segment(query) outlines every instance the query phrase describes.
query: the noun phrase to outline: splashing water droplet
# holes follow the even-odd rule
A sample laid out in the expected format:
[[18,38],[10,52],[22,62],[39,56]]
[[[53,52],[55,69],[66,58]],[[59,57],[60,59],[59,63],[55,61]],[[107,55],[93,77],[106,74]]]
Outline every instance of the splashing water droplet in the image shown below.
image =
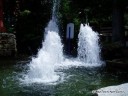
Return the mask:
[[78,59],[83,62],[87,64],[92,64],[96,65],[98,64],[102,64],[100,57],[100,50],[101,52],[99,44],[99,38],[98,33],[97,33],[91,29],[91,27],[86,24],[85,27],[82,23],[80,27],[80,32],[78,36],[79,40],[78,45]]

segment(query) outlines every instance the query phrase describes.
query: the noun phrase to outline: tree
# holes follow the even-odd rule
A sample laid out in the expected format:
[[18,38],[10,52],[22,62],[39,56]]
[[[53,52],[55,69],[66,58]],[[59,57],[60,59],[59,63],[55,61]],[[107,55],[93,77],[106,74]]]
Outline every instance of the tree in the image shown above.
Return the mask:
[[[38,48],[40,47],[42,43],[41,44],[43,37],[43,33],[48,21],[49,21],[49,20],[51,16],[51,2],[48,1],[50,0],[19,0],[20,2],[19,1],[20,9],[20,13],[18,17],[18,19],[16,23],[16,31],[17,41],[18,45],[17,43],[18,52],[21,53],[36,53]],[[22,46],[23,45],[25,46]]]
[[124,1],[122,0],[113,0],[113,11],[112,26],[113,30],[112,31],[112,38],[113,42],[119,42],[123,47],[125,44],[125,40],[124,25],[124,7],[125,9],[124,5]]

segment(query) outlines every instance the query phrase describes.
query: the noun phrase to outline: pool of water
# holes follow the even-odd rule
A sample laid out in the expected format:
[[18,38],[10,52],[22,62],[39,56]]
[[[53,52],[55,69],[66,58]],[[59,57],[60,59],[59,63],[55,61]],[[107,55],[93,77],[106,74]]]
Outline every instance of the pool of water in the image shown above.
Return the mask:
[[22,75],[21,74],[27,70],[28,70],[28,67],[26,65],[29,61],[30,59],[28,58],[24,60],[8,59],[4,59],[0,60],[0,66],[1,64],[0,71],[0,95],[3,96],[91,96],[92,94],[91,95],[92,90],[99,89],[99,88],[108,86],[120,84],[128,82],[128,72],[126,71],[122,71],[117,69],[111,68],[111,69],[104,67],[95,68],[77,67],[73,67],[66,69],[60,69],[55,71],[58,71],[64,74],[62,79],[60,83],[59,81],[49,84],[38,83],[26,84],[21,82]]

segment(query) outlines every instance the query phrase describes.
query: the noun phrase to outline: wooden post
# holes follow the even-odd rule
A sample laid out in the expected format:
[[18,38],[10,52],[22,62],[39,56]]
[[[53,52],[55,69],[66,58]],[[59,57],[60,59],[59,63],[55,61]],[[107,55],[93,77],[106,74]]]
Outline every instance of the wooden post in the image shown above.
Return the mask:
[[6,32],[6,28],[4,26],[3,19],[4,21],[3,12],[3,2],[4,1],[0,0],[0,32]]

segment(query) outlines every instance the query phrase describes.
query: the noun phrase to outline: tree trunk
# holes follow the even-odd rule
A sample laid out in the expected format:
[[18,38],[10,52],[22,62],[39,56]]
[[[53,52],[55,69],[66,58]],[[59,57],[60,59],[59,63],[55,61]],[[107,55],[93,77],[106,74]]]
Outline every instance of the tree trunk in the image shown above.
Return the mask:
[[113,0],[113,10],[112,25],[112,29],[113,27],[112,32],[112,38],[113,42],[117,42],[121,44],[121,46],[125,46],[125,39],[124,24],[124,8],[123,4],[124,6],[123,0]]

